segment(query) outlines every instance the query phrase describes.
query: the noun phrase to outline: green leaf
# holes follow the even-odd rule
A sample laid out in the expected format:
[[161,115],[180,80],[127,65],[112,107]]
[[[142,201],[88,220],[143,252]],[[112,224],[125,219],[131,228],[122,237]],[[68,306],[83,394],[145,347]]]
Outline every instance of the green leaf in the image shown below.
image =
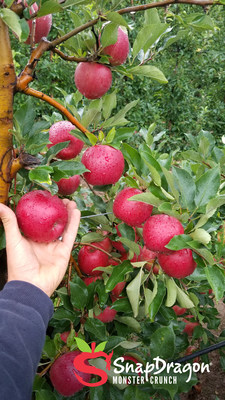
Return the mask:
[[191,239],[190,235],[182,234],[180,235],[175,235],[165,247],[171,250],[179,250],[183,249],[188,248],[190,247],[188,243],[192,241],[192,237]]
[[103,115],[104,119],[106,119],[110,117],[112,110],[116,107],[117,103],[116,90],[111,93],[107,94],[103,97]]
[[86,331],[95,336],[93,337],[96,338],[101,341],[105,341],[107,338],[106,329],[105,324],[101,321],[97,319],[92,318],[88,318],[85,323],[84,327]]
[[110,12],[106,14],[107,19],[112,22],[116,24],[122,26],[126,26],[124,27],[128,28],[128,24],[127,23],[121,15],[117,12]]
[[166,30],[169,26],[167,24],[157,23],[158,24],[153,24],[146,26],[146,25],[141,29],[140,29],[136,38],[134,42],[133,49],[133,58],[134,56],[134,59],[142,48],[146,54],[147,51]]
[[76,342],[79,350],[82,352],[87,352],[91,353],[92,351],[90,347],[83,339],[76,337],[75,338]]
[[129,261],[124,261],[123,263],[113,267],[113,271],[106,284],[105,289],[106,292],[111,292],[109,291],[113,290],[117,283],[122,282],[125,280],[125,276],[129,273],[133,271],[133,268]]
[[181,307],[186,308],[194,308],[194,304],[187,294],[181,289],[176,285],[177,289],[177,301]]
[[22,29],[21,30],[21,25],[19,21],[19,17],[16,13],[11,10],[7,8],[1,8],[0,11],[0,17],[11,30],[17,35],[19,39],[21,39]]
[[6,246],[6,242],[4,229],[2,225],[0,225],[0,250],[4,249]]
[[45,389],[41,389],[40,391],[36,392],[35,399],[36,400],[57,400],[57,399],[53,392],[49,390]]
[[54,341],[48,336],[46,336],[45,343],[43,348],[43,352],[48,358],[53,359],[55,356],[57,352],[57,350]]
[[122,147],[122,151],[125,158],[136,168],[137,172],[141,174],[142,168],[142,161],[139,152],[135,149],[129,145],[125,143],[123,143]]
[[161,178],[160,173],[162,172],[160,164],[157,161],[149,152],[144,152],[141,152],[142,159],[143,159],[149,170],[151,174],[152,179],[157,186],[161,186]]
[[52,166],[54,170],[59,170],[59,171],[64,173],[66,178],[74,175],[80,175],[89,170],[85,168],[85,167],[81,162],[77,161],[56,161],[52,163],[51,164],[51,168]]
[[53,168],[52,167],[44,166],[39,166],[34,169],[29,171],[29,179],[32,181],[34,181],[42,183],[46,183],[50,185],[52,184],[50,173],[53,172]]
[[127,316],[119,316],[117,315],[115,319],[119,322],[124,324],[130,327],[135,331],[133,332],[137,332],[137,333],[141,332],[141,326],[140,324],[135,318]]
[[21,35],[20,40],[22,41],[26,41],[29,35],[29,26],[26,20],[24,19],[26,18],[21,18],[20,20],[19,18],[19,22],[21,27]]
[[56,0],[47,0],[46,2],[42,3],[41,7],[37,14],[37,17],[45,16],[46,15],[56,13],[62,11],[63,9],[60,5],[58,1]]
[[138,244],[133,241],[130,240],[124,237],[121,237],[119,241],[125,245],[136,254],[139,255],[140,253],[140,248]]
[[129,103],[114,116],[103,122],[102,127],[104,129],[109,127],[119,125],[123,125],[127,123],[127,120],[123,117],[125,117],[126,113],[136,106],[139,101],[139,99]]
[[172,36],[171,36],[165,40],[165,43],[163,47],[163,50],[167,48],[174,43],[181,39],[185,38],[188,32],[187,30],[179,30],[177,34]]
[[151,357],[154,358],[158,356],[159,357],[165,359],[173,357],[175,349],[175,336],[173,330],[169,327],[160,327],[152,334],[151,339],[150,345]]
[[214,30],[214,25],[212,19],[207,15],[202,14],[198,13],[193,13],[195,14],[187,15],[189,16],[185,18],[185,22],[189,25],[197,30]]
[[176,300],[177,296],[177,286],[174,281],[173,279],[168,277],[166,281],[167,294],[167,298],[165,304],[168,307],[172,307],[174,304]]
[[137,66],[133,67],[128,70],[131,74],[139,76],[144,76],[152,79],[155,80],[160,83],[164,84],[168,83],[168,81],[161,70],[160,70],[156,67],[148,65],[143,65],[141,66]]
[[201,228],[199,228],[192,232],[190,233],[190,237],[191,236],[193,240],[199,241],[201,243],[205,245],[209,243],[211,241],[211,237],[209,233],[205,230]]
[[113,142],[116,132],[115,127],[113,127],[108,133],[106,137],[106,143],[109,144]]
[[144,12],[144,25],[152,25],[159,24],[161,23],[159,15],[157,9],[149,9]]
[[161,166],[163,172],[167,182],[170,188],[171,192],[178,203],[179,203],[179,193],[175,186],[175,178],[172,173],[165,168],[166,167]]
[[50,162],[61,150],[69,146],[70,141],[64,141],[66,142],[62,142],[50,147],[46,154],[45,155],[45,160],[43,162],[47,163],[51,163]]
[[144,192],[146,193],[135,195],[127,199],[131,201],[132,200],[140,201],[151,205],[157,207],[161,205],[164,201],[158,198],[151,193],[149,192]]
[[196,182],[196,190],[195,203],[197,207],[200,207],[205,205],[208,204],[209,200],[215,197],[216,196],[219,189],[220,183],[220,171],[218,167],[216,167],[209,170],[199,178]]
[[84,282],[77,276],[75,276],[73,280],[73,281],[70,282],[71,300],[72,305],[77,308],[79,309],[83,309],[86,305],[88,298],[88,291],[86,286]]
[[139,308],[139,304],[140,300],[139,301],[141,282],[142,284],[142,280],[144,273],[142,269],[140,269],[140,270],[136,277],[127,285],[126,289],[127,295],[131,305],[135,319],[137,317]]
[[182,207],[183,207],[191,211],[193,210],[195,206],[194,202],[195,192],[196,190],[194,181],[191,175],[185,170],[181,168],[173,167],[172,171],[176,179],[178,187],[181,194]]
[[103,32],[101,36],[101,43],[103,47],[103,48],[116,43],[118,35],[118,25],[112,22],[106,25],[105,26]]
[[164,284],[165,283],[160,280],[158,282],[157,288],[157,292],[149,306],[149,317],[151,322],[154,322],[155,318],[155,317],[161,306],[166,293],[166,288]]
[[210,285],[213,290],[213,292],[215,295],[217,301],[223,298],[225,289],[225,276],[224,271],[222,271],[219,267],[215,266],[208,266],[205,268],[206,276]]
[[84,235],[81,239],[81,243],[86,243],[97,242],[101,242],[104,238],[100,233],[92,232],[89,233]]

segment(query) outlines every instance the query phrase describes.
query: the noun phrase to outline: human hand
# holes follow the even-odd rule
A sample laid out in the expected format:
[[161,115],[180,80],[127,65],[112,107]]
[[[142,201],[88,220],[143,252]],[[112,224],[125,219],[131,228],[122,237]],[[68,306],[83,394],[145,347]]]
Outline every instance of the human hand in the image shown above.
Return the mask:
[[65,198],[63,201],[67,208],[68,214],[68,223],[62,235],[62,241],[58,240],[48,243],[38,243],[26,238],[21,235],[17,222],[16,216],[10,208],[0,203],[0,216],[5,230],[6,240],[7,261],[8,273],[8,282],[14,280],[26,281],[38,287],[50,296],[58,286],[66,272],[71,252],[76,236],[80,220],[80,211],[76,209],[76,203]]

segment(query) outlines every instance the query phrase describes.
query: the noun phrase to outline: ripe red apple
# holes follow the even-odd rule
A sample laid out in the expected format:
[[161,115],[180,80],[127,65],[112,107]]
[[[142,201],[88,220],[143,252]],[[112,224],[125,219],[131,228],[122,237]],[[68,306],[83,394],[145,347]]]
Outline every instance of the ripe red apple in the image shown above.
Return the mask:
[[126,282],[122,281],[124,282],[119,282],[114,288],[111,292],[114,297],[118,298],[122,292],[126,284]]
[[49,148],[59,143],[67,141],[70,141],[69,145],[57,154],[57,158],[64,160],[68,160],[73,158],[77,156],[81,151],[83,147],[84,143],[84,142],[70,134],[71,129],[72,130],[76,128],[75,127],[71,122],[67,121],[61,121],[54,123],[51,127],[49,131],[49,139],[51,143],[46,146]]
[[60,179],[58,182],[56,182],[58,186],[58,193],[64,196],[73,194],[77,189],[80,183],[80,176],[78,175],[74,175],[67,179],[65,178]]
[[191,322],[187,319],[186,318],[187,318],[191,318],[194,316],[192,315],[187,315],[183,320],[185,323],[185,327],[183,331],[183,332],[187,333],[188,336],[192,336],[193,334],[194,328],[197,326],[199,326],[199,323],[197,322]]
[[99,247],[101,248],[109,253],[112,251],[112,245],[111,240],[107,237],[105,237],[102,241],[96,242],[94,242],[91,244],[97,246],[95,247]]
[[116,43],[113,44],[106,47],[102,49],[102,54],[110,55],[109,61],[111,65],[119,65],[123,64],[126,60],[129,52],[129,41],[127,33],[120,27],[118,29],[118,34]]
[[124,158],[122,152],[108,145],[95,145],[95,146],[88,148],[84,153],[81,161],[90,172],[85,172],[84,176],[88,183],[92,185],[103,185],[114,184],[119,180],[122,175],[124,168]]
[[[66,331],[60,334],[60,336],[61,340],[65,343],[67,343],[68,336],[70,335],[70,331]],[[78,332],[75,332],[75,336],[77,337],[78,336]]]
[[80,62],[76,68],[74,78],[76,86],[79,92],[89,99],[96,99],[101,97],[110,89],[112,82],[112,74],[110,68],[104,65],[93,62]]
[[100,276],[89,276],[91,277],[87,277],[83,278],[83,280],[87,287],[88,286],[93,282],[96,282],[98,280],[102,280],[102,277]]
[[129,187],[119,192],[116,197],[113,204],[113,212],[116,217],[120,219],[128,225],[132,226],[136,226],[141,224],[149,218],[152,212],[153,206],[142,202],[130,200],[132,201],[127,200],[133,196],[138,194],[142,194],[141,190]]
[[67,339],[70,333],[70,331],[66,331],[60,334],[60,336],[61,340],[65,343],[67,343]]
[[55,360],[50,369],[50,373],[49,374],[51,382],[53,386],[60,395],[67,396],[71,396],[80,391],[85,386],[79,382],[74,373],[74,371],[81,377],[82,377],[84,381],[89,382],[91,378],[91,374],[81,372],[76,369],[73,364],[74,358],[82,353],[77,350],[75,351],[69,352],[62,355]]
[[162,253],[158,255],[158,260],[160,265],[166,274],[172,277],[179,278],[183,278],[192,274],[195,269],[197,265],[193,258],[192,251],[189,249],[181,249],[183,250],[174,251],[173,253],[169,254],[164,254]]
[[62,234],[67,223],[68,217],[67,209],[62,200],[56,196],[52,196],[50,192],[42,190],[36,190],[23,195],[17,204],[16,214],[19,227],[25,236],[37,242],[50,242],[56,240]]
[[94,318],[98,319],[104,323],[112,322],[114,319],[117,313],[117,311],[113,309],[110,308],[110,306],[106,306],[106,307],[98,316],[94,315]]
[[[36,18],[35,21],[35,25],[34,44],[39,43],[42,38],[43,37],[47,37],[50,31],[52,24],[52,16],[53,15],[49,14],[48,15]],[[32,20],[28,20],[27,22],[29,26],[30,31],[29,36],[25,43],[30,45],[31,37],[30,37],[32,30]],[[31,15],[38,11],[38,7],[37,3],[34,3],[30,8],[30,15]]]
[[180,316],[186,313],[187,309],[186,308],[182,308],[177,305],[175,305],[172,307],[174,311],[177,316]]
[[154,252],[146,248],[148,247],[144,246],[145,247],[141,248],[140,253],[138,257],[137,261],[146,261],[145,268],[149,271],[151,270],[155,262],[156,256],[157,258],[157,253]]
[[108,263],[108,259],[109,259],[108,255],[104,253],[100,250],[96,250],[93,248],[89,246],[83,246],[80,250],[78,254],[78,264],[81,271],[83,273],[87,275],[97,276],[102,274],[102,271],[94,271],[92,270],[98,267],[105,267],[109,265]]
[[171,251],[165,247],[169,242],[175,235],[179,235],[184,233],[184,229],[182,225],[179,220],[174,217],[164,214],[158,214],[152,216],[145,222],[143,230],[143,239],[145,244],[147,248],[155,252],[171,253]]

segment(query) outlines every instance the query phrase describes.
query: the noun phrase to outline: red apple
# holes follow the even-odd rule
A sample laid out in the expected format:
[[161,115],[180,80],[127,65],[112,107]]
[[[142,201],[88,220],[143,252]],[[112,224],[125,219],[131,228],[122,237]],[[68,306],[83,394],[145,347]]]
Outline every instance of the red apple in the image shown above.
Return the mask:
[[110,89],[112,82],[112,74],[110,68],[104,65],[93,62],[80,62],[76,68],[74,78],[76,86],[79,92],[89,99],[96,99],[101,97]]
[[102,274],[102,271],[98,271],[98,270],[94,271],[92,270],[98,267],[105,267],[109,265],[108,263],[108,259],[109,259],[108,255],[99,250],[95,250],[95,249],[89,246],[83,246],[80,250],[78,254],[78,264],[81,271],[83,273],[87,275],[97,276]]
[[77,350],[75,351],[69,352],[62,355],[55,360],[50,369],[50,373],[49,374],[51,382],[56,391],[63,396],[71,396],[80,391],[85,386],[79,382],[74,373],[74,370],[78,376],[82,377],[83,381],[89,382],[91,378],[91,374],[81,372],[77,370],[74,366],[73,362],[75,357],[82,353]]
[[174,251],[173,253],[169,254],[164,254],[162,253],[158,255],[158,260],[161,267],[167,275],[177,278],[183,278],[192,274],[195,269],[197,265],[193,258],[192,251],[189,249],[181,249],[183,250]]
[[144,246],[145,247],[141,248],[140,253],[138,257],[137,261],[146,261],[145,268],[150,271],[151,270],[157,256],[157,253],[154,252],[146,248],[148,247]]
[[65,178],[60,179],[58,182],[56,182],[58,186],[58,193],[64,196],[73,194],[77,189],[80,183],[80,177],[79,175],[75,175],[67,179]]
[[116,43],[113,44],[106,47],[102,49],[102,54],[110,55],[109,61],[111,65],[119,65],[123,64],[126,60],[129,52],[129,41],[127,33],[120,27],[118,29],[118,34]]
[[61,236],[67,223],[68,217],[67,209],[62,200],[56,196],[52,196],[50,192],[42,190],[36,190],[23,195],[17,204],[16,214],[19,227],[25,236],[37,242],[50,242],[55,240],[60,236]]
[[96,282],[98,280],[102,280],[102,277],[100,276],[89,276],[91,277],[87,277],[83,278],[83,280],[87,287],[88,286],[93,282]]
[[152,212],[153,206],[142,202],[130,200],[132,201],[127,200],[132,196],[143,193],[141,190],[133,188],[128,187],[119,192],[116,197],[113,204],[113,211],[116,217],[120,219],[128,225],[132,226],[136,226],[141,224],[149,218]]
[[95,146],[88,148],[84,153],[81,161],[90,172],[85,172],[84,176],[88,183],[92,185],[107,185],[116,183],[122,175],[124,168],[124,158],[122,152],[108,145],[95,145]]
[[66,331],[60,334],[60,336],[61,340],[65,343],[67,343],[67,339],[70,333],[70,331]]
[[180,316],[186,313],[187,309],[186,308],[182,308],[177,305],[175,305],[172,307],[174,311],[177,316]]
[[95,247],[99,247],[101,248],[109,253],[112,251],[112,245],[111,240],[107,237],[105,237],[102,241],[96,242],[94,242],[91,244],[97,246]]
[[158,214],[152,216],[145,222],[143,230],[143,239],[145,244],[147,248],[155,252],[171,253],[171,251],[165,247],[169,242],[175,235],[179,235],[184,233],[184,229],[182,225],[179,220],[174,217],[164,214]]
[[114,319],[117,313],[117,311],[113,309],[110,308],[110,306],[106,306],[106,307],[98,316],[94,315],[94,318],[98,319],[104,323],[112,322]]
[[[199,326],[199,323],[197,322],[190,322],[189,320],[185,319],[182,320],[185,322],[185,327],[183,331],[183,332],[187,333],[188,336],[192,336],[193,334],[194,328],[197,326]],[[190,316],[186,316],[186,318],[188,317]],[[193,317],[192,315],[191,317]]]
[[124,282],[119,282],[114,288],[111,292],[114,297],[118,298],[122,292],[126,284],[126,282],[122,281]]
[[[35,21],[35,25],[34,44],[39,43],[42,38],[43,37],[47,37],[50,31],[52,24],[52,16],[53,15],[49,14],[44,16],[36,18]],[[25,43],[30,45],[31,37],[30,37],[32,30],[32,20],[28,20],[27,22],[29,26],[30,32],[29,36]],[[30,15],[31,15],[38,11],[38,7],[37,3],[34,3],[30,8]]]
[[51,126],[51,127],[49,131],[49,139],[52,144],[48,144],[47,147],[49,148],[57,144],[63,142],[68,141],[70,142],[68,146],[62,150],[57,154],[57,158],[64,160],[68,160],[73,158],[77,156],[81,151],[83,147],[84,143],[84,142],[70,134],[70,130],[76,129],[74,125],[71,122],[67,121],[60,121],[55,123]]

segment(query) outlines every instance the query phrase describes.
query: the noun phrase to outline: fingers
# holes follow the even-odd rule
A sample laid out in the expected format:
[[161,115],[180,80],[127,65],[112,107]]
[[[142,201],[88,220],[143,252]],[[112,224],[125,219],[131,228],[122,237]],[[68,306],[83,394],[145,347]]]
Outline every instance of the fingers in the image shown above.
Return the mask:
[[72,249],[77,233],[80,221],[80,211],[76,209],[76,204],[75,202],[64,199],[63,201],[66,206],[67,206],[68,216],[68,222],[66,227],[63,233],[63,238],[62,242],[67,245],[70,250]]
[[10,241],[9,240],[9,239],[14,240],[19,239],[21,238],[21,234],[18,226],[16,216],[14,212],[8,207],[3,204],[0,203],[0,218],[2,221],[4,227],[6,238],[6,242]]

